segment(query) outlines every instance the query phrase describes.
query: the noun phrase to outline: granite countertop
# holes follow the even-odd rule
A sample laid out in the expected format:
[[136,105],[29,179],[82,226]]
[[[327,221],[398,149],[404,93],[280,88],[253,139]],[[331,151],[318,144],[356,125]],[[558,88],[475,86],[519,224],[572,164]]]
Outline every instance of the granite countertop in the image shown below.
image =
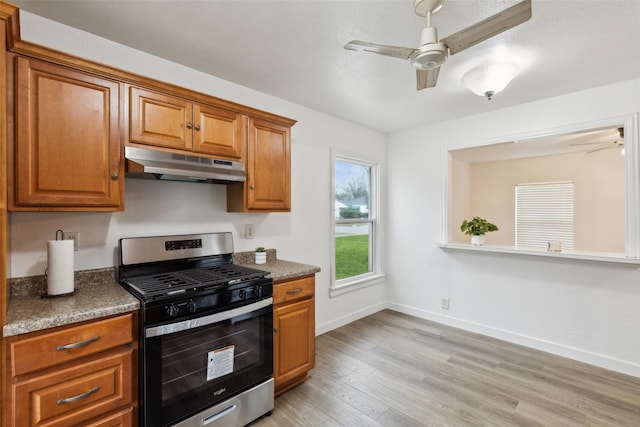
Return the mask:
[[267,260],[266,264],[244,263],[238,263],[238,264],[264,271],[267,271],[271,274],[267,277],[270,277],[276,282],[314,274],[320,271],[320,268],[315,266],[304,264],[281,260]]
[[[13,336],[113,315],[138,310],[140,306],[139,301],[118,284],[115,278],[115,271],[113,268],[75,272],[75,293],[71,296],[48,298],[42,298],[46,288],[46,276],[38,276],[8,279],[11,295],[9,302],[7,316],[7,323],[3,328],[3,336]],[[255,264],[253,252],[233,253],[233,262],[245,266],[269,272],[272,279],[276,282],[314,274],[320,271],[320,267],[277,259],[275,249],[267,249],[267,264]]]
[[118,284],[115,280],[115,274],[113,269],[103,269],[75,273],[75,290],[74,295],[51,298],[42,298],[46,284],[46,278],[42,276],[14,279],[9,279],[11,291],[7,314],[7,323],[3,328],[3,337],[12,336],[104,317],[112,315],[134,311],[139,309],[139,301]]
[[311,265],[277,259],[277,254],[275,249],[267,249],[266,264],[255,264],[255,251],[233,253],[233,263],[269,272],[272,279],[276,282],[314,274],[321,271],[319,267]]

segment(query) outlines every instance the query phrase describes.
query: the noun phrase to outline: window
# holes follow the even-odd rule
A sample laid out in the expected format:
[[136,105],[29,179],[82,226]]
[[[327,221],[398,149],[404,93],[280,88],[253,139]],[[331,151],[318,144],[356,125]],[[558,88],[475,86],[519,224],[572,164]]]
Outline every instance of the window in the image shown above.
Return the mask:
[[376,256],[377,252],[377,211],[376,207],[377,197],[377,165],[365,161],[334,155],[333,162],[333,198],[334,254],[333,289],[363,282],[377,274]]
[[561,248],[570,250],[574,248],[574,184],[570,182],[519,184],[515,187],[516,208],[516,246],[546,249],[549,242],[561,242]]

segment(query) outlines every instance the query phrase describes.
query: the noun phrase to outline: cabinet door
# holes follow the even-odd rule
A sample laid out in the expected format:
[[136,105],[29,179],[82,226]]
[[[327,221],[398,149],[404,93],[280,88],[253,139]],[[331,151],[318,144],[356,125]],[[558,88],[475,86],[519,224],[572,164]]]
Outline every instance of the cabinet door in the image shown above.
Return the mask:
[[244,148],[246,144],[246,116],[231,111],[209,106],[194,104],[194,142],[193,140],[194,151],[201,153],[227,157],[239,160],[242,160],[244,156]]
[[130,142],[191,151],[193,134],[193,107],[191,102],[162,94],[137,88],[131,86],[130,91],[129,122]]
[[11,425],[18,427],[24,426],[45,425],[53,427],[77,425],[120,407],[131,406],[132,400],[132,350],[102,358],[16,383],[11,386],[13,408]]
[[15,152],[14,201],[18,211],[21,206],[32,207],[112,207],[98,210],[117,210],[121,204],[123,178],[119,107],[119,83],[37,60],[19,57],[17,61],[16,121],[17,125]]
[[274,379],[276,389],[290,381],[294,380],[298,377],[306,375],[308,371],[314,367],[315,359],[315,338],[314,299],[311,298],[294,303],[282,305],[274,310]]
[[134,408],[130,407],[109,416],[104,417],[98,420],[85,425],[84,427],[131,427],[133,424],[133,409]]
[[249,118],[246,169],[247,181],[243,184],[232,184],[227,186],[227,211],[274,211],[289,212],[291,207],[290,196],[290,127],[277,124],[264,120]]

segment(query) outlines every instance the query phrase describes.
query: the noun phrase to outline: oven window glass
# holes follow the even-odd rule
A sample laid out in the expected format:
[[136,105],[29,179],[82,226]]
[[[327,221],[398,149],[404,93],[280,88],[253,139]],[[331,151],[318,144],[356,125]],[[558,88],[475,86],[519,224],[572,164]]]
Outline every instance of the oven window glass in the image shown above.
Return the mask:
[[177,333],[161,337],[162,365],[162,400],[166,402],[190,392],[207,386],[210,382],[234,373],[239,375],[261,361],[259,318],[236,319],[219,323],[212,326]]

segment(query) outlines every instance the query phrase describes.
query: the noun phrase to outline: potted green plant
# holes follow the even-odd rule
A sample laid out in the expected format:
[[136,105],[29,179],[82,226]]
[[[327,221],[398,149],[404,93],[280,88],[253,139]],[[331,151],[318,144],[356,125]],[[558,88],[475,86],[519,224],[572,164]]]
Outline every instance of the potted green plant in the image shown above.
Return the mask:
[[266,249],[263,247],[257,247],[255,251],[255,264],[265,264],[266,262]]
[[470,221],[464,219],[459,229],[465,234],[471,236],[471,244],[476,245],[480,245],[484,244],[484,235],[488,232],[497,231],[498,227],[485,219],[477,216],[475,216]]

